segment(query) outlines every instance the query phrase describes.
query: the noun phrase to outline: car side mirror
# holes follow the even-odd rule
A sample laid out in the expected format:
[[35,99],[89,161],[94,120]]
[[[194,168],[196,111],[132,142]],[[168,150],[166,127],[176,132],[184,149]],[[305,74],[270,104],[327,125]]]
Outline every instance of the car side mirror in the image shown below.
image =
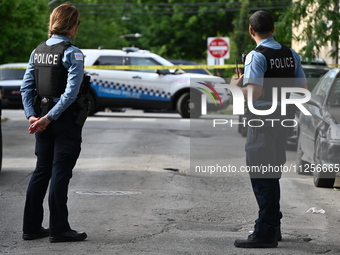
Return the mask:
[[160,69],[156,70],[156,73],[160,75],[165,75],[170,74],[170,71],[167,69]]
[[322,100],[320,96],[315,94],[311,94],[311,99],[306,103],[317,107],[320,109],[322,108]]

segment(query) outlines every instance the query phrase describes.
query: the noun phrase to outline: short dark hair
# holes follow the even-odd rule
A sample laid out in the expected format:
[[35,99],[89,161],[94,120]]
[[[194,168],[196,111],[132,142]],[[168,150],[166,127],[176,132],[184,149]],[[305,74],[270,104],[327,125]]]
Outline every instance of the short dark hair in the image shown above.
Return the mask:
[[249,24],[253,29],[256,32],[261,34],[268,33],[272,31],[274,27],[274,22],[273,18],[268,12],[264,11],[256,11],[249,19]]

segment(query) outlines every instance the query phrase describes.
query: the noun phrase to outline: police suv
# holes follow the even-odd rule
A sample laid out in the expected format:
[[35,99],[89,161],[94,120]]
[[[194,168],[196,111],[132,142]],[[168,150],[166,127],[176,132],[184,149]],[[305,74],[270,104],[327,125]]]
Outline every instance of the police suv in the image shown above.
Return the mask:
[[[91,77],[91,90],[89,95],[90,105],[90,115],[102,109],[118,107],[121,108],[129,108],[147,110],[174,110],[180,113],[183,118],[197,117],[201,115],[201,109],[207,106],[207,110],[216,110],[225,108],[229,104],[230,98],[227,90],[223,88],[214,88],[214,84],[225,83],[224,79],[215,76],[199,74],[186,73],[180,69],[170,68],[174,65],[167,60],[146,50],[141,50],[129,47],[122,50],[90,49],[81,49],[85,57],[85,70]],[[169,69],[161,68],[157,70],[151,66],[169,66]],[[201,94],[207,94],[203,98]],[[194,96],[198,99],[193,100]]]

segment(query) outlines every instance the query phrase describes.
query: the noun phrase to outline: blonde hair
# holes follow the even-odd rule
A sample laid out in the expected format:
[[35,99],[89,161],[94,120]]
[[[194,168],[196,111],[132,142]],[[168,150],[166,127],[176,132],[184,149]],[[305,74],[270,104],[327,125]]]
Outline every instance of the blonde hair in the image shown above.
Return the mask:
[[74,35],[79,24],[79,16],[80,16],[79,12],[75,6],[70,3],[67,3],[60,5],[53,10],[50,16],[49,25],[49,37],[50,37],[54,34],[59,34],[68,36],[72,36]]

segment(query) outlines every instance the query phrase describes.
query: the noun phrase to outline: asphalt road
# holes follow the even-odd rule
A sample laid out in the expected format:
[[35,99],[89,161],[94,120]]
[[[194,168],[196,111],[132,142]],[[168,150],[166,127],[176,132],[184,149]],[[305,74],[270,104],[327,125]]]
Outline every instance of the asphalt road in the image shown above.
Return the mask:
[[[89,117],[83,131],[82,151],[73,175],[69,189],[69,217],[72,229],[87,231],[88,237],[87,241],[75,243],[49,243],[47,239],[25,241],[21,239],[22,217],[26,187],[35,164],[34,147],[34,136],[27,133],[28,122],[24,119],[23,111],[15,110],[4,110],[2,115],[6,119],[2,123],[4,150],[3,168],[0,174],[0,254],[30,254],[34,255],[55,254],[90,255],[101,254],[274,254],[339,254],[340,217],[339,191],[335,189],[319,189],[314,187],[311,176],[300,176],[293,172],[286,172],[281,180],[282,194],[281,204],[284,217],[282,221],[283,240],[276,249],[239,249],[234,247],[233,243],[236,238],[247,236],[252,229],[257,213],[257,209],[247,173],[237,171],[245,165],[244,148],[245,139],[238,134],[235,126],[221,125],[216,128],[212,127],[213,119],[227,117],[215,116],[191,121],[182,119],[176,114],[143,114],[137,111],[122,113],[100,113],[93,117]],[[224,166],[236,171],[215,173],[204,172],[204,166]],[[296,152],[291,144],[287,153],[287,166],[293,167]],[[305,213],[311,206],[326,210],[324,214]],[[44,226],[48,227],[48,207],[46,202]]]

